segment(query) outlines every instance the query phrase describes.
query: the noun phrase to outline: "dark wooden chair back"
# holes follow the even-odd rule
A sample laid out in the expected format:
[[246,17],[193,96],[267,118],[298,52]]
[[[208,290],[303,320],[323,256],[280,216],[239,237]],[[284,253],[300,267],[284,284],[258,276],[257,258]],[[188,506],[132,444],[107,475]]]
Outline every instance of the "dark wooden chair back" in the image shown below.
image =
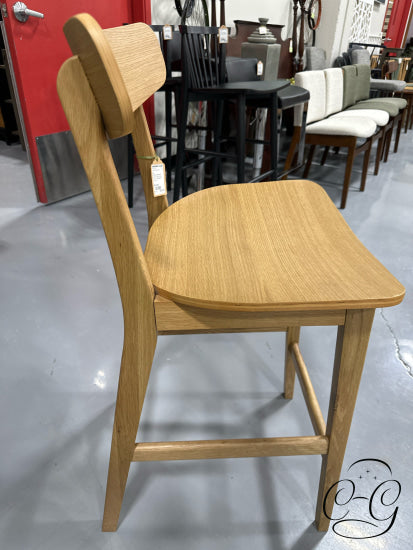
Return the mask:
[[219,30],[217,27],[197,27],[181,25],[180,30],[182,38],[182,57],[184,85],[190,88],[209,88],[217,86],[225,82],[225,68],[226,44],[219,44],[218,36]]

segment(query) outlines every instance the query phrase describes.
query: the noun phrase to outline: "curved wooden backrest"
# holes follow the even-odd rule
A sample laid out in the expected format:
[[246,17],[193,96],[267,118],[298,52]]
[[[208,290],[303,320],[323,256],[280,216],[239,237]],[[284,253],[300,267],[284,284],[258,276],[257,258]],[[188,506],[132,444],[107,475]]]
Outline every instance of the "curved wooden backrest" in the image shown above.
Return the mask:
[[[72,48],[76,55],[65,62],[60,69],[57,81],[58,92],[92,190],[104,229],[114,265],[123,307],[125,329],[124,354],[141,365],[151,365],[156,342],[156,326],[153,301],[154,291],[145,259],[108,144],[108,137],[120,136],[132,132],[138,157],[155,155],[142,104],[162,84],[165,71],[162,56],[157,39],[149,27],[143,24],[131,25],[104,32],[90,15],[83,14],[70,19],[65,26],[65,33]],[[149,225],[167,206],[166,197],[153,197],[150,175],[150,161],[142,162],[141,171],[147,202]],[[141,380],[139,401],[143,400],[149,370],[144,368],[139,375]]]
[[148,213],[149,227],[161,212],[167,208],[168,204],[166,196],[154,197],[151,176],[151,158],[156,156],[142,105],[164,83],[166,74],[164,61],[157,37],[148,25],[139,23],[103,30],[90,14],[79,14],[69,19],[64,26],[64,32],[73,53],[78,56],[103,118],[105,129],[110,138],[116,138],[132,133],[135,149],[139,162]]
[[[146,341],[145,345],[138,346],[141,357],[135,357],[130,360],[142,361],[142,365],[151,365],[156,342],[156,326],[153,302],[154,298],[154,290],[133,221],[130,214],[111,154],[100,110],[85,74],[79,58],[75,56],[67,60],[62,66],[58,74],[57,85],[59,96],[68,120],[92,190],[106,236],[115,270],[122,302],[124,319],[124,354],[129,354],[132,347],[136,350],[136,343]],[[141,373],[142,381],[141,394],[142,403],[149,370]]]
[[90,14],[79,14],[69,19],[64,26],[64,32],[73,54],[78,56],[100,107],[107,131],[110,138],[115,138],[131,133],[133,126],[132,113],[164,84],[166,73],[163,58],[157,38],[149,26],[141,23],[103,30]]

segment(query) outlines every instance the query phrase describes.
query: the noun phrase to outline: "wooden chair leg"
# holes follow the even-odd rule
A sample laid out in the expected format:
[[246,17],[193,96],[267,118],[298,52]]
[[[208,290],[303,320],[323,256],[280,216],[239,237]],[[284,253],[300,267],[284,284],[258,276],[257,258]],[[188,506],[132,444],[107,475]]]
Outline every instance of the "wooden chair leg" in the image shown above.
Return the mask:
[[343,209],[345,208],[347,199],[348,191],[350,183],[354,159],[355,155],[355,150],[356,142],[355,140],[353,145],[349,146],[348,151],[347,161],[345,175],[340,208]]
[[[300,140],[301,131],[301,127],[295,125],[294,129],[293,134],[288,152],[285,163],[284,168],[284,172],[289,171],[293,163],[297,148],[299,144]],[[287,179],[287,174],[281,178],[283,179]]]
[[326,162],[330,147],[331,146],[326,146],[324,150],[320,164],[321,165],[323,166],[325,163]]
[[378,141],[376,156],[375,161],[374,175],[378,175],[380,166],[380,163],[382,155],[384,145],[386,134],[385,130],[383,128],[381,136]]
[[284,397],[287,399],[293,399],[295,377],[295,369],[293,360],[291,354],[290,350],[290,346],[294,343],[299,343],[300,327],[290,327],[287,329],[286,338],[285,361],[284,391]]
[[399,143],[402,126],[403,126],[404,118],[406,115],[406,110],[405,108],[402,114],[401,114],[399,119],[396,133],[394,149],[394,153],[397,153],[398,149],[398,145]]
[[332,485],[339,480],[354,409],[366,353],[375,310],[347,310],[345,324],[339,327],[338,332],[330,401],[326,433],[330,440],[328,454],[323,456],[316,514],[316,526],[319,531],[327,531],[332,513],[335,494],[330,494],[328,501],[324,504],[325,495]]
[[[148,344],[146,351],[141,349],[145,342],[139,341],[140,350],[137,345],[125,346],[122,357],[118,391],[115,414],[105,502],[102,530],[108,532],[117,530],[120,512],[131,461],[134,453],[136,437],[147,383],[152,364],[153,355],[155,347]],[[141,362],[146,364],[138,364],[141,357]]]
[[309,173],[312,162],[314,156],[316,145],[311,145],[310,148],[308,156],[307,161],[303,175],[303,178],[308,178]]
[[364,154],[363,167],[361,180],[360,189],[363,192],[365,189],[365,187],[367,175],[369,163],[372,144],[372,143],[371,139],[370,139],[368,148],[366,150]]
[[387,133],[386,141],[384,149],[384,162],[385,164],[388,160],[388,156],[390,148],[392,136],[393,134],[394,125],[394,121],[391,127]]

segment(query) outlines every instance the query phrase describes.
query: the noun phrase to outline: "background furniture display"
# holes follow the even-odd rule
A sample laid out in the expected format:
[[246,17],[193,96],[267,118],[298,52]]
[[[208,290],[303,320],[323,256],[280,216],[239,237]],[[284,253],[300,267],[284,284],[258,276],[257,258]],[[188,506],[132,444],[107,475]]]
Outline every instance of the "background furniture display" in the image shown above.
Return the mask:
[[[74,55],[61,66],[58,78],[58,91],[91,185],[113,260],[124,312],[124,343],[113,434],[103,527],[106,532],[116,530],[131,461],[192,459],[317,454],[323,456],[316,516],[317,529],[328,530],[335,492],[330,490],[339,478],[375,309],[401,303],[405,289],[359,242],[323,190],[315,183],[304,181],[262,182],[258,184],[221,186],[196,193],[169,207],[165,196],[153,197],[149,162],[142,170],[150,230],[144,255],[107,145],[107,138],[132,133],[138,156],[155,156],[142,105],[164,82],[165,71],[158,43],[149,27],[141,23],[102,31],[92,16],[83,14],[68,20],[64,30]],[[305,396],[315,435],[244,440],[190,441],[148,443],[135,441],[158,335],[216,332],[273,331],[286,330],[285,398],[292,399],[296,369]],[[299,328],[304,325],[337,325],[338,331],[328,419],[324,421],[299,346]],[[332,498],[324,502],[327,490]]]
[[[310,145],[310,149],[304,174],[304,178],[308,176],[316,146],[319,145],[327,147],[345,147],[348,151],[341,203],[341,208],[345,208],[355,155],[364,153],[363,171],[362,172],[360,190],[364,190],[372,142],[371,138],[376,134],[377,124],[372,118],[355,114],[351,117],[340,118],[337,114],[343,109],[343,79],[341,69],[331,69],[323,71],[306,71],[295,74],[296,84],[310,91],[310,97],[308,108],[305,142]],[[301,131],[301,115],[300,108],[295,108],[293,147],[298,142]],[[329,116],[336,114],[335,118]]]
[[396,128],[394,151],[396,153],[398,149],[398,145],[403,121],[407,104],[407,101],[401,98],[393,97],[384,97],[370,98],[370,71],[368,66],[364,65],[351,65],[342,67],[344,77],[343,98],[343,108],[348,110],[371,109],[376,109],[383,110],[389,113],[392,124],[386,139],[386,149],[384,153],[384,161],[387,162],[393,129]]
[[[274,116],[270,116],[270,133],[271,167],[269,171],[252,180],[257,181],[273,175],[276,180],[277,163],[278,159],[277,92],[288,86],[290,82],[283,80],[264,81],[254,80],[231,82],[226,81],[226,43],[219,43],[219,29],[215,27],[196,27],[180,26],[182,38],[182,87],[180,95],[178,137],[174,190],[174,201],[178,200],[181,193],[186,196],[188,191],[184,169],[214,159],[212,180],[214,185],[220,181],[220,159],[231,155],[221,152],[221,139],[224,102],[235,101],[237,122],[236,140],[236,164],[238,181],[245,182],[245,177],[246,104],[263,98]],[[188,106],[190,102],[201,102],[203,101],[214,102],[213,125],[214,144],[212,149],[188,149],[185,145],[185,134],[187,123]],[[187,153],[196,154],[196,159],[187,161]]]
[[[173,127],[172,120],[172,98],[174,97],[175,105],[179,104],[179,93],[182,83],[182,78],[178,75],[173,75],[173,71],[178,72],[181,70],[181,39],[179,31],[175,29],[174,25],[170,26],[172,39],[164,40],[164,25],[151,25],[151,28],[157,35],[164,59],[166,71],[166,79],[164,84],[158,91],[164,93],[165,119],[165,135],[153,135],[152,137],[155,141],[155,148],[166,146],[165,165],[168,191],[172,188],[172,143],[176,142],[177,138],[172,136]],[[129,207],[133,207],[133,189],[134,167],[134,151],[132,139],[130,135],[128,138],[128,203]]]
[[[293,58],[290,49],[290,38],[283,40],[281,36],[281,32],[285,25],[282,25],[267,23],[267,27],[275,37],[281,48],[280,54],[278,74],[278,78],[291,78],[293,74],[292,62]],[[234,22],[236,30],[235,36],[230,36],[227,48],[227,56],[241,57],[242,44],[246,42],[248,38],[257,27],[257,22],[240,20],[235,20]]]

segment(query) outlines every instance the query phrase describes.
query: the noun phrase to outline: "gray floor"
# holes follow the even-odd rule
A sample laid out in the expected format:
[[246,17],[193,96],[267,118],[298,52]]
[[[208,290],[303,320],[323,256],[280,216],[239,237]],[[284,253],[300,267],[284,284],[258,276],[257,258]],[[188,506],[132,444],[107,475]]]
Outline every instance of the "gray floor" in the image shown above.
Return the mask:
[[[402,492],[396,503],[395,482],[386,484],[385,507],[375,500],[374,513],[381,521],[372,519],[363,500],[336,507],[336,517],[351,519],[341,533],[354,538],[385,532],[397,507],[395,523],[387,533],[368,539],[344,538],[330,529],[326,534],[317,533],[313,523],[321,457],[306,457],[132,464],[118,532],[111,534],[100,533],[117,380],[122,342],[122,313],[112,266],[96,210],[90,193],[46,207],[37,205],[27,164],[18,146],[8,147],[0,142],[0,253],[1,263],[0,358],[1,465],[0,470],[0,548],[5,550],[148,549],[248,549],[267,550],[330,549],[410,549],[413,536],[412,411],[413,385],[412,294],[413,131],[402,137],[400,152],[381,168],[380,177],[369,175],[365,194],[356,190],[361,168],[358,162],[346,210],[342,213],[360,239],[407,286],[407,296],[401,306],[377,312],[341,477],[357,480],[357,495],[370,497],[381,480],[399,480]],[[312,434],[300,388],[290,403],[282,399],[284,342],[281,334],[160,337],[139,433],[140,440],[151,440]],[[335,337],[334,328],[303,329],[302,348],[325,416]],[[331,157],[324,169],[315,167],[310,176],[324,186],[338,205],[344,167],[342,159]],[[138,188],[133,216],[143,243],[146,237],[146,221],[142,194]],[[366,458],[379,459],[390,465],[392,474],[379,462],[362,462],[347,471],[355,461]],[[351,496],[343,491],[341,503]],[[358,520],[372,521],[377,528]]]

